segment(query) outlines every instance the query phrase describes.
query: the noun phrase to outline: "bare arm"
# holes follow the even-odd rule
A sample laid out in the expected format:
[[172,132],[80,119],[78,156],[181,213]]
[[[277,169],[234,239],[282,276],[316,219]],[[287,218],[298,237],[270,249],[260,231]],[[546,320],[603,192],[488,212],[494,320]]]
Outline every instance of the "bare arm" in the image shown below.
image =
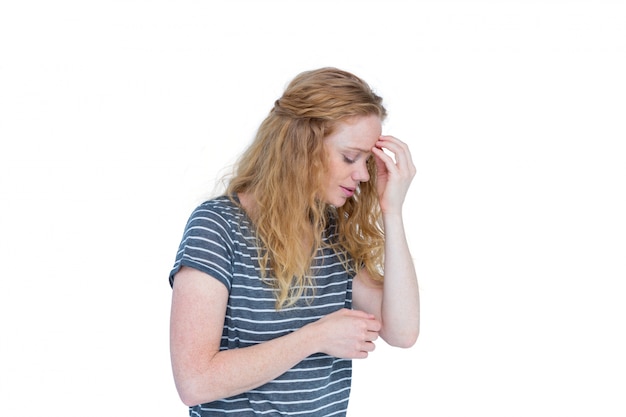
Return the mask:
[[374,349],[373,341],[377,338],[380,325],[371,315],[360,311],[341,310],[285,336],[246,348],[219,351],[228,296],[227,288],[217,280],[197,270],[183,267],[176,275],[173,288],[170,330],[170,349],[174,377],[177,389],[183,402],[190,406],[232,396],[255,388],[276,378],[313,353],[322,352],[338,357],[363,358]]
[[[385,259],[384,263],[385,279],[382,287],[373,283],[366,270],[360,272],[355,279],[353,293],[355,307],[371,313],[382,321],[380,336],[392,346],[409,347],[415,343],[419,334],[420,316],[420,305],[418,285],[416,273],[406,238],[402,214],[402,207],[407,190],[416,172],[407,145],[392,136],[383,136],[372,151],[377,159],[378,177],[378,189],[385,232]],[[395,160],[383,153],[382,147],[394,152]]]
[[353,302],[355,308],[371,313],[381,321],[382,325],[380,335],[389,345],[406,348],[413,346],[418,338],[420,326],[420,308],[418,284],[415,270],[404,235],[404,231],[401,218],[392,218],[385,222],[386,237],[385,248],[385,278],[383,286],[373,282],[366,270],[360,271],[353,283]]

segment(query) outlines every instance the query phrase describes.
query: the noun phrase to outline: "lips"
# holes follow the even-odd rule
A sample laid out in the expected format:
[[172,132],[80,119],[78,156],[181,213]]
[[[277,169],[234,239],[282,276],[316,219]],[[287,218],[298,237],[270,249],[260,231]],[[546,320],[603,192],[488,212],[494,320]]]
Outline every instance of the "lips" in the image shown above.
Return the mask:
[[351,188],[340,186],[345,196],[348,198],[354,195],[355,189],[353,188]]

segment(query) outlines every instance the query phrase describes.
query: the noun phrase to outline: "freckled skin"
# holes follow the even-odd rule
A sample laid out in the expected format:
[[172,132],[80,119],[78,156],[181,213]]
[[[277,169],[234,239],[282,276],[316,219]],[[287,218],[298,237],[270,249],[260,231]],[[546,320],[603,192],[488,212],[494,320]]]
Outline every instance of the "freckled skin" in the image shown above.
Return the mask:
[[381,136],[382,129],[380,117],[374,115],[353,118],[339,124],[333,133],[325,139],[325,145],[328,157],[328,170],[324,198],[327,203],[337,207],[342,206],[351,195],[361,182],[368,182],[369,176],[366,165],[367,160],[371,155],[371,150]]

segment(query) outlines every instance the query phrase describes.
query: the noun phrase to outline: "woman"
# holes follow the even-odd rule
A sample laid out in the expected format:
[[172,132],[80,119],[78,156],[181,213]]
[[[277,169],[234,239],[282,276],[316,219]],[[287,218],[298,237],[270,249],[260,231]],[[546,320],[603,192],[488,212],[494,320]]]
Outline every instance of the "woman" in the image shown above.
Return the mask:
[[381,135],[381,124],[387,114],[381,100],[364,81],[349,73],[331,67],[302,73],[292,81],[260,127],[254,142],[241,157],[224,195],[201,204],[190,216],[169,280],[173,288],[171,319],[171,358],[177,390],[193,416],[251,416],[256,415],[345,416],[350,389],[351,359],[367,357],[379,336],[392,346],[411,347],[419,333],[419,296],[416,275],[405,237],[401,207],[415,171],[407,145],[394,137]]

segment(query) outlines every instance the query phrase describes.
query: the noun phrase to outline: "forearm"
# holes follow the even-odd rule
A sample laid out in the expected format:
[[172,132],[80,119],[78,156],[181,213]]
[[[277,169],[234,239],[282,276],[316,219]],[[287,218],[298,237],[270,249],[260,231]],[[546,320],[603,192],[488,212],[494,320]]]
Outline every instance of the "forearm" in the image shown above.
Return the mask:
[[409,347],[414,344],[419,334],[420,316],[420,305],[418,283],[415,269],[406,238],[401,214],[383,214],[385,233],[385,259],[384,264],[385,276],[381,309],[383,328],[381,335],[389,344],[402,347]]
[[187,369],[184,375],[179,375],[176,379],[179,393],[184,403],[191,406],[233,396],[253,389],[275,379],[279,376],[316,351],[317,347],[311,342],[312,336],[310,327],[305,326],[297,331],[273,340],[248,347],[221,351],[203,361],[204,365],[200,366],[192,371]]
[[374,349],[373,341],[378,337],[380,322],[375,319],[373,314],[342,308],[281,337],[245,348],[220,351],[220,342],[223,334],[224,316],[227,306],[228,295],[226,287],[216,280],[197,270],[183,267],[174,280],[170,326],[170,347],[172,366],[176,386],[182,401],[189,406],[210,402],[222,398],[227,398],[253,389],[275,379],[312,354],[320,352],[334,357],[351,359],[364,358]]

